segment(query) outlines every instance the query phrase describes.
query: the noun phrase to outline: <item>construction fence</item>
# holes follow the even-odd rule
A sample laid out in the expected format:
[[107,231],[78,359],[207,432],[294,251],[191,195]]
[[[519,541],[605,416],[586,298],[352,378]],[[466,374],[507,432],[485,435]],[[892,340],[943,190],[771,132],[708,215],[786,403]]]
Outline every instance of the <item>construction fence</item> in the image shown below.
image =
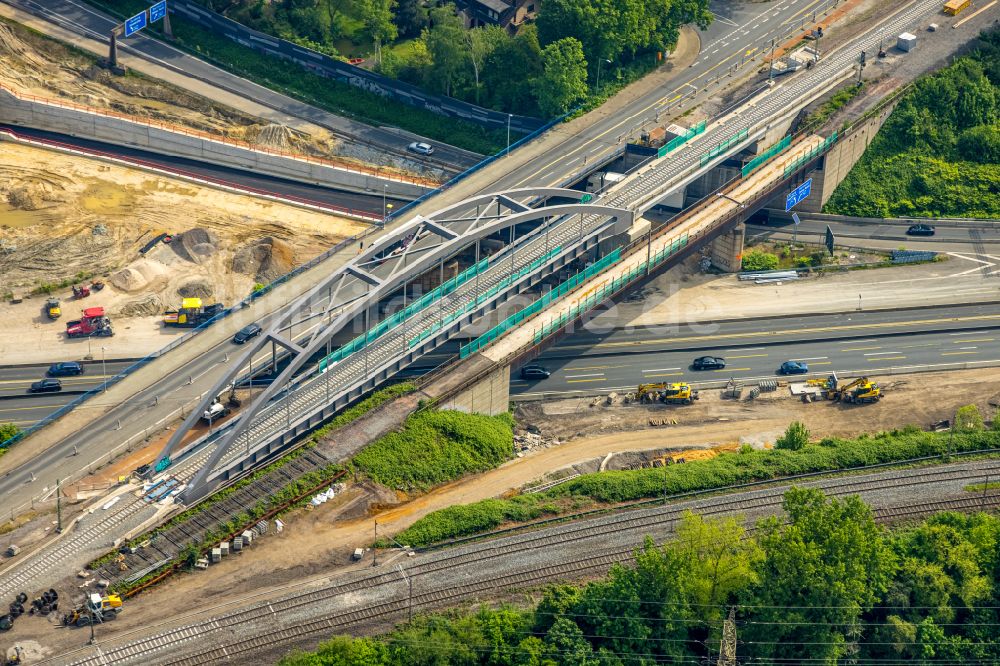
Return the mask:
[[688,141],[693,138],[704,132],[706,128],[706,121],[702,121],[688,130],[685,134],[676,137],[668,142],[657,151],[657,158],[662,158]]
[[838,140],[838,132],[833,132],[830,137],[826,138],[824,141],[795,160],[785,167],[783,177],[787,178],[805,164],[811,160],[827,151],[830,146]]

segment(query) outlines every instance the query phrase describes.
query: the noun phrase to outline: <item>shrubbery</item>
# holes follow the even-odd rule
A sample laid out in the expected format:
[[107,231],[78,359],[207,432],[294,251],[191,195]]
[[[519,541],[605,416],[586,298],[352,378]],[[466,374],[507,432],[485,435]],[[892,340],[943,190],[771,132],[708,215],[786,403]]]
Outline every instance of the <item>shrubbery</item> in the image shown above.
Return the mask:
[[451,507],[425,516],[395,538],[405,545],[422,546],[448,539],[475,534],[494,529],[504,524],[559,514],[588,506],[626,502],[715,488],[809,472],[833,471],[954,452],[988,449],[998,445],[995,433],[983,431],[959,433],[932,433],[911,427],[854,439],[825,439],[816,445],[809,445],[798,451],[784,450],[743,451],[665,468],[605,472],[583,475],[544,492],[507,499],[491,499],[469,505]]
[[743,253],[741,268],[745,271],[757,271],[774,270],[778,268],[779,262],[777,255],[759,250],[751,250]]

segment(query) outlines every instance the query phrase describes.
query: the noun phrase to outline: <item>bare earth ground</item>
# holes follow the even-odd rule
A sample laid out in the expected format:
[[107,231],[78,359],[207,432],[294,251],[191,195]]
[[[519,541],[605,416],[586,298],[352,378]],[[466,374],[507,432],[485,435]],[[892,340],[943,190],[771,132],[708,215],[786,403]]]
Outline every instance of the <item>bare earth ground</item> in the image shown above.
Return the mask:
[[[1000,377],[994,370],[984,370],[900,376],[882,382],[887,394],[885,400],[875,405],[853,407],[828,403],[804,404],[788,396],[786,389],[752,403],[723,400],[717,391],[705,391],[701,401],[690,407],[639,406],[591,406],[590,400],[567,400],[523,405],[517,413],[521,424],[537,426],[544,436],[568,440],[560,445],[539,449],[489,472],[464,478],[404,503],[392,505],[394,494],[359,483],[337,499],[314,510],[301,510],[286,517],[284,534],[260,539],[252,548],[211,567],[211,573],[184,574],[128,602],[128,613],[101,629],[107,634],[128,631],[154,619],[190,611],[192,598],[209,598],[216,603],[307,577],[371,563],[350,564],[349,556],[353,549],[372,543],[374,519],[378,519],[380,536],[395,534],[429,512],[452,505],[508,494],[526,483],[561,468],[576,465],[582,471],[593,471],[608,453],[675,450],[690,459],[698,456],[684,450],[690,447],[734,448],[737,444],[768,445],[793,420],[803,420],[814,437],[849,436],[913,424],[925,427],[933,421],[952,417],[957,406],[974,403],[988,414],[1000,397]],[[37,640],[47,649],[65,649],[86,640],[80,632],[55,630],[34,617],[16,624],[17,640]],[[648,427],[649,418],[674,417],[678,424],[664,427]]]
[[[181,292],[230,305],[248,295],[255,282],[266,283],[361,229],[360,223],[327,214],[196,185],[138,170],[5,142],[0,153],[0,224],[0,319],[0,358],[6,364],[49,361],[56,356],[77,357],[86,354],[87,340],[65,340],[65,321],[78,316],[82,307],[104,306],[112,318],[116,336],[101,343],[108,347],[108,357],[140,357],[165,345],[181,329],[163,329],[156,315],[179,304]],[[51,293],[62,300],[63,318],[52,323],[43,315],[44,293],[26,298],[43,283],[54,284],[85,271],[106,282],[106,289],[76,302],[68,286]],[[143,257],[138,250],[163,231],[176,236],[170,245],[158,244]],[[18,305],[9,302],[11,292],[27,297]]]

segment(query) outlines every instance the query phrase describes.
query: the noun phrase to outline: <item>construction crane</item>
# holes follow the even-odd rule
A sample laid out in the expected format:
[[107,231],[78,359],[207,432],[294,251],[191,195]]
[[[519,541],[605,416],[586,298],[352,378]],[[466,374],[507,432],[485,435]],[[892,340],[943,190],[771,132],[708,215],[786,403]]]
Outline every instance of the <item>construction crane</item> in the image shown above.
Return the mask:
[[657,402],[661,401],[667,404],[681,404],[690,405],[695,400],[699,399],[698,391],[693,389],[688,383],[679,382],[677,383],[663,383],[643,384],[639,385],[637,391],[640,401],[649,402]]

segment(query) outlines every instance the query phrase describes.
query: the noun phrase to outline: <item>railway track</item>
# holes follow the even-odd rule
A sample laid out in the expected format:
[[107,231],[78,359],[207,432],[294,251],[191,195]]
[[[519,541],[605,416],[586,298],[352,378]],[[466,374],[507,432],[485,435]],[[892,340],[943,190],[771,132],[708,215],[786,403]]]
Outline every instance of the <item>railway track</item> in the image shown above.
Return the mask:
[[[359,626],[384,623],[405,615],[408,608],[425,610],[510,588],[526,588],[549,581],[578,577],[606,570],[611,564],[630,560],[638,539],[625,546],[597,549],[581,546],[582,555],[558,562],[496,575],[486,575],[487,563],[512,559],[512,555],[536,548],[564,547],[627,532],[640,537],[655,528],[660,533],[672,534],[674,522],[689,508],[704,516],[778,513],[788,486],[753,491],[738,497],[717,496],[610,515],[463,547],[460,552],[445,552],[405,569],[405,574],[397,569],[362,574],[324,587],[263,603],[103,650],[100,655],[89,655],[71,663],[75,666],[153,662],[163,650],[174,650],[195,639],[205,646],[202,650],[156,663],[175,665],[216,663],[249,655],[321,632],[331,633]],[[954,482],[973,482],[1000,475],[1000,461],[981,461],[934,469],[887,472],[856,479],[827,479],[809,483],[832,497],[896,492]],[[879,521],[892,522],[946,510],[983,510],[1000,506],[1000,494],[963,497],[905,503],[875,510]],[[380,590],[387,599],[368,606],[335,612],[290,626],[277,626],[282,618],[352,592]],[[407,576],[416,580],[473,564],[485,572],[466,584],[453,584],[415,594],[410,601],[403,593]],[[253,633],[248,637],[240,637],[240,631]],[[128,640],[125,634],[115,641]]]

